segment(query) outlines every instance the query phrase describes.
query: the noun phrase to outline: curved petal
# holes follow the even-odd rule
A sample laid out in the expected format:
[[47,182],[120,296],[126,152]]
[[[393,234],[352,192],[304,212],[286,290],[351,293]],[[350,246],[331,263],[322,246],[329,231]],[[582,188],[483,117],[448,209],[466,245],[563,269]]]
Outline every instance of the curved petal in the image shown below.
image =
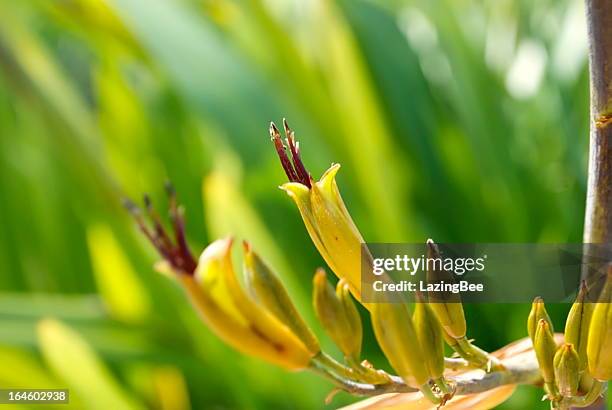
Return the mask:
[[298,338],[280,321],[249,298],[240,286],[234,274],[231,258],[231,239],[222,239],[214,242],[206,248],[201,257],[194,277],[185,274],[179,276],[193,303],[204,320],[219,337],[236,349],[244,353],[256,356],[289,369],[306,368],[312,355]]

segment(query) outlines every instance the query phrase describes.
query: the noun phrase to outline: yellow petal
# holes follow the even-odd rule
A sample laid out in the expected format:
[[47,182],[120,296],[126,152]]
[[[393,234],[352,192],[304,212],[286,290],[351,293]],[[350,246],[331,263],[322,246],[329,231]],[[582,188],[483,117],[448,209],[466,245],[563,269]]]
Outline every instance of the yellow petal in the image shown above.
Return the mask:
[[245,274],[246,284],[251,294],[261,306],[265,308],[294,332],[312,353],[317,353],[321,350],[317,339],[305,322],[295,307],[282,283],[275,274],[256,253],[251,250],[250,246],[245,245]]
[[291,182],[280,186],[295,202],[301,215],[309,235],[315,246],[332,270],[337,271],[331,255],[326,248],[316,226],[316,223],[312,211],[310,197],[310,189],[301,183]]
[[346,280],[354,295],[360,300],[361,249],[362,239],[348,214],[341,209],[330,192],[329,178],[313,184],[310,197],[312,213],[318,233],[324,245],[332,260],[330,266],[337,276]]

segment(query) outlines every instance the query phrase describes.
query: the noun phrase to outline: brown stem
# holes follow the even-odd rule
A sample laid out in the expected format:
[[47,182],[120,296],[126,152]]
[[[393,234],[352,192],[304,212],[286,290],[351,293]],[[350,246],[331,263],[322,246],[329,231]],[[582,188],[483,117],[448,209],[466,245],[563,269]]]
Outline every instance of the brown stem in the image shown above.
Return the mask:
[[588,32],[590,76],[591,81],[590,144],[586,211],[585,215],[584,242],[589,243],[603,244],[612,242],[612,80],[612,2],[608,0],[586,0],[586,13]]

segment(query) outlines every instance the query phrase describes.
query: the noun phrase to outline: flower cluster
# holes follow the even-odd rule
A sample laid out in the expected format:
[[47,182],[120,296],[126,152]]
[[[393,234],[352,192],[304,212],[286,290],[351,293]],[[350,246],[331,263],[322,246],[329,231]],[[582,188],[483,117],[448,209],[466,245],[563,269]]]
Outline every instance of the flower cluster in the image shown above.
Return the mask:
[[589,290],[584,281],[568,315],[566,322],[563,343],[558,344],[554,336],[553,326],[542,299],[538,297],[534,300],[528,319],[528,332],[532,341],[544,384],[544,389],[553,409],[563,409],[571,407],[586,407],[595,401],[605,388],[605,383],[612,378],[612,294],[612,263],[606,275],[601,276],[605,281],[598,297],[589,298]]
[[[463,387],[457,375],[474,369],[500,373],[498,380],[514,380],[506,377],[509,371],[497,358],[478,348],[467,337],[467,326],[460,298],[419,294],[419,301],[413,305],[383,301],[362,305],[369,314],[377,341],[397,376],[377,369],[361,357],[363,331],[360,310],[353,297],[360,303],[360,281],[361,263],[372,263],[372,258],[362,246],[364,240],[342,199],[336,180],[340,166],[334,163],[317,182],[313,179],[301,159],[298,142],[287,122],[283,121],[286,137],[284,141],[273,122],[270,127],[270,136],[289,182],[280,186],[296,204],[310,238],[326,263],[339,279],[335,290],[328,280],[324,269],[318,269],[314,276],[313,304],[318,320],[344,356],[343,364],[322,351],[318,340],[300,315],[277,275],[247,243],[243,242],[245,286],[237,279],[232,258],[233,240],[229,238],[216,240],[205,248],[196,262],[186,242],[182,210],[177,205],[174,191],[169,185],[170,211],[174,238],[167,234],[149,199],[145,196],[145,206],[151,222],[149,226],[139,208],[130,201],[125,202],[141,230],[158,251],[162,259],[156,266],[158,270],[176,277],[205,323],[222,339],[237,350],[291,370],[310,369],[331,380],[338,388],[360,395],[375,395],[388,392],[419,392],[436,405],[444,405],[456,395],[473,393],[473,382],[467,381]],[[597,398],[603,388],[600,381],[610,379],[612,347],[611,324],[612,311],[608,303],[590,304],[584,302],[584,288],[568,317],[565,343],[558,347],[552,332],[552,325],[540,298],[535,301],[529,319],[528,331],[534,345],[548,397],[555,406],[584,404]],[[436,243],[427,240],[428,258],[440,258]],[[426,273],[432,282],[449,273],[432,269]],[[457,353],[455,358],[444,358],[444,341]],[[608,283],[600,297],[609,303],[612,284]]]

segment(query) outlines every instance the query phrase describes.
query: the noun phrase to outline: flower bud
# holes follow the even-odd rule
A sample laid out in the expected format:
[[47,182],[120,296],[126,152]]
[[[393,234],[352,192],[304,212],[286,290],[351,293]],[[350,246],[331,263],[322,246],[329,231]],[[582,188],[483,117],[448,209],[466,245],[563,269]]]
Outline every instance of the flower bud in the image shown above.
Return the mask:
[[[314,279],[314,287],[313,302],[316,313],[325,330],[345,356],[358,360],[361,351],[362,333],[361,321],[356,310],[354,312],[346,308],[350,301],[347,301],[344,295],[345,290],[343,288],[346,286],[344,282],[340,283],[338,292],[335,292],[331,284],[327,281],[324,269],[319,269],[316,273]],[[338,297],[339,293],[342,298]]]
[[597,302],[594,307],[590,324],[587,345],[587,354],[589,371],[592,377],[600,381],[606,381],[612,379],[612,264],[608,269],[607,280],[604,286]]
[[371,312],[372,316],[372,323],[377,341],[391,365],[403,380],[409,385],[420,388],[427,383],[430,378],[423,358],[423,354],[414,325],[413,321],[406,305],[399,303],[373,303]]
[[578,354],[571,343],[565,343],[556,351],[553,362],[554,366],[554,373],[559,393],[566,397],[571,397],[576,396],[580,379],[579,358]]
[[553,332],[552,323],[548,314],[545,308],[544,302],[542,298],[538,296],[533,301],[531,310],[529,314],[527,324],[527,328],[529,336],[533,342],[538,324],[541,319],[544,319],[547,323],[551,333]]
[[353,342],[352,357],[356,359],[360,357],[362,342],[362,335],[363,335],[361,318],[358,310],[350,295],[350,288],[344,279],[341,279],[338,283],[336,289],[336,294],[342,306],[346,320],[351,330]]
[[[433,311],[446,332],[455,339],[459,339],[465,337],[466,333],[466,322],[462,304],[458,295],[454,295],[436,294],[434,298],[430,297],[430,305]],[[434,283],[442,280],[449,282],[453,280],[452,275],[447,272],[435,270],[435,263],[433,268],[427,271],[427,282]],[[437,245],[430,239],[427,240],[427,259],[432,258],[439,259],[441,256]]]
[[544,319],[540,319],[536,329],[533,343],[536,356],[544,382],[549,389],[550,394],[551,393],[550,389],[554,389],[554,358],[557,347],[548,322]]
[[244,258],[246,286],[253,298],[261,305],[268,310],[278,319],[291,329],[295,334],[306,346],[310,352],[315,353],[320,352],[320,347],[317,339],[305,322],[295,307],[282,283],[277,276],[251,248],[248,243],[244,242],[245,255]]
[[313,355],[299,338],[283,323],[267,310],[251,300],[240,286],[234,273],[231,256],[232,239],[221,239],[210,244],[201,255],[194,275],[177,275],[189,295],[192,302],[202,318],[221,339],[243,353],[255,356],[289,369],[299,369],[307,367]]
[[443,375],[444,369],[444,344],[443,331],[439,322],[435,315],[427,303],[422,301],[415,304],[413,317],[416,333],[423,352],[423,359],[428,370],[429,374],[432,379],[438,379]]
[[582,282],[578,295],[568,314],[565,327],[565,342],[573,345],[579,357],[580,369],[581,371],[587,368],[587,357],[586,352],[589,328],[594,307],[594,304],[589,302],[586,298],[587,296],[587,288],[585,282]]

